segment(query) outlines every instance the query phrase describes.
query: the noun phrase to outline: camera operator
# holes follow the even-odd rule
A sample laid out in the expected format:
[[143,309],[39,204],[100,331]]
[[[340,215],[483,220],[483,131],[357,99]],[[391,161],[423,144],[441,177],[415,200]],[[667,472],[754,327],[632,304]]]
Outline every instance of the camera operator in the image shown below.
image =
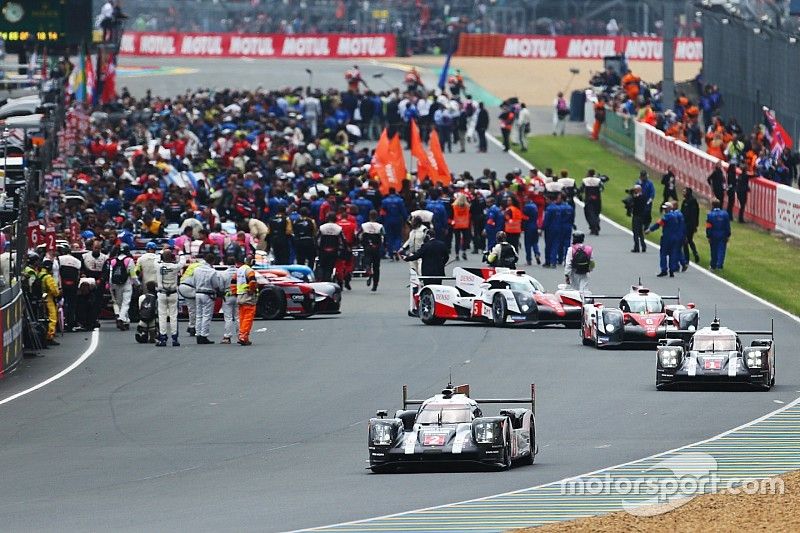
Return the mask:
[[647,204],[647,200],[643,194],[641,185],[636,184],[633,188],[626,190],[628,196],[622,200],[627,210],[627,215],[631,217],[631,227],[633,234],[634,246],[631,252],[635,253],[646,252],[646,245],[644,237],[644,231],[648,222],[649,208]]

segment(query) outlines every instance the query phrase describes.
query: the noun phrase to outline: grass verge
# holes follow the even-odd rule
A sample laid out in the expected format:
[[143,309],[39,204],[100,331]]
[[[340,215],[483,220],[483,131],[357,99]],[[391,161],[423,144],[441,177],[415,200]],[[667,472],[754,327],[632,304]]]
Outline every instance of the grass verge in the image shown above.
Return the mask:
[[[794,242],[778,233],[771,233],[751,224],[740,224],[733,221],[732,236],[728,245],[724,269],[720,276],[794,314],[800,316],[800,263],[797,259],[800,254],[800,248]],[[612,178],[606,184],[603,196],[603,214],[625,227],[630,227],[630,220],[626,215],[622,200],[625,195],[624,191],[633,185],[642,165],[611,152],[598,143],[583,136],[572,136],[556,137],[544,135],[531,137],[528,152],[518,154],[540,169],[551,167],[556,172],[565,168],[578,181],[590,167]],[[709,263],[709,248],[705,238],[704,223],[709,206],[701,202],[700,227],[695,239],[701,259],[700,265],[707,268]],[[662,197],[660,174],[651,171],[651,179],[655,178],[657,203]],[[648,240],[657,242],[661,232],[648,236]]]

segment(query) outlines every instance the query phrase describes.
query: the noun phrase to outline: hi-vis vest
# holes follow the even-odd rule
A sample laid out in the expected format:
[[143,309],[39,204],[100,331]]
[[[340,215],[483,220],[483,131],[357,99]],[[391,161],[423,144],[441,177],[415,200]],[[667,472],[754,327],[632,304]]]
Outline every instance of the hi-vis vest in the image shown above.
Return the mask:
[[231,293],[238,295],[246,295],[249,291],[249,287],[248,274],[255,280],[255,272],[249,265],[242,265],[236,272],[231,281]]

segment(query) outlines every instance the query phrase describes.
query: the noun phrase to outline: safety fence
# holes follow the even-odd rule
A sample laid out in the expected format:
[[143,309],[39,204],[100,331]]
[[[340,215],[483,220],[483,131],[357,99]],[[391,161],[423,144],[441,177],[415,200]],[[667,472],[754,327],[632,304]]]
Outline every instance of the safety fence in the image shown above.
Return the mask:
[[393,34],[342,35],[309,34],[305,35],[261,34],[149,32],[125,32],[121,39],[120,55],[154,57],[162,56],[199,57],[219,57],[223,58],[242,57],[265,58],[346,58],[369,57],[391,57],[396,55],[396,40]]
[[[597,59],[625,53],[627,60],[660,61],[663,56],[663,42],[660,38],[620,36],[616,37],[601,37],[586,35],[547,36],[529,35],[479,34],[460,33],[457,55],[464,56],[559,59]],[[703,39],[693,38],[677,38],[674,43],[675,61],[703,61]]]
[[[717,163],[721,163],[723,170],[727,170],[727,163],[700,150],[686,143],[667,136],[659,130],[647,124],[636,122],[636,155],[638,160],[660,172],[665,172],[670,168],[682,184],[693,189],[703,197],[711,198],[712,192],[707,180]],[[769,230],[777,229],[782,232],[800,236],[797,226],[793,227],[781,220],[791,220],[791,214],[784,214],[779,220],[778,213],[778,191],[782,189],[781,195],[784,199],[784,206],[790,205],[791,199],[795,198],[795,204],[800,204],[800,192],[791,188],[760,177],[748,180],[750,189],[745,210],[746,218]]]
[[13,370],[22,358],[23,352],[23,301],[20,286],[17,285],[4,291],[3,297],[11,298],[9,302],[0,307],[0,322],[2,345],[2,355],[0,355],[0,376]]

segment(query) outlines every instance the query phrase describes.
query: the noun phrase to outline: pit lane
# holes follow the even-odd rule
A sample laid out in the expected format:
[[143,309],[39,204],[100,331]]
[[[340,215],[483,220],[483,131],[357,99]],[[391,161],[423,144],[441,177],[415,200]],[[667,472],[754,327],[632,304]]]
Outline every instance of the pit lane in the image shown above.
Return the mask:
[[[344,296],[342,316],[256,323],[253,348],[193,345],[185,335],[181,349],[145,347],[104,324],[97,353],[70,375],[12,404],[20,420],[0,428],[0,451],[6,495],[0,503],[0,521],[8,530],[143,530],[284,530],[317,526],[449,503],[538,485],[696,442],[761,416],[797,396],[800,367],[794,352],[798,323],[694,270],[671,279],[656,279],[657,253],[629,255],[630,237],[604,223],[600,237],[592,238],[597,265],[590,287],[596,292],[620,294],[639,277],[656,292],[673,294],[679,287],[684,300],[698,303],[702,324],[711,320],[715,303],[723,324],[734,328],[763,329],[775,317],[778,381],[772,392],[656,392],[654,385],[654,354],[651,350],[599,351],[581,346],[577,331],[555,328],[498,330],[472,325],[425,326],[406,316],[407,267],[385,262],[379,293],[369,294],[361,281]],[[538,385],[537,417],[540,451],[535,465],[501,473],[469,471],[374,475],[366,471],[366,420],[379,408],[397,409],[403,382],[417,398],[436,393],[446,383],[451,366],[455,382],[470,383],[475,395],[523,394],[532,381]],[[314,70],[314,86],[343,86],[343,72],[352,62],[326,61],[144,60],[140,64],[197,68],[195,74],[119,79],[136,93],[173,94],[195,86],[272,87],[308,84],[304,67]],[[452,169],[476,172],[487,166],[502,172],[520,164],[491,145],[489,154],[454,154],[447,159]],[[527,269],[550,289],[564,277],[561,270]],[[392,84],[400,83],[400,72],[359,62],[366,79],[381,71]],[[220,338],[221,323],[214,323],[211,338]],[[632,181],[636,176],[611,176]]]

